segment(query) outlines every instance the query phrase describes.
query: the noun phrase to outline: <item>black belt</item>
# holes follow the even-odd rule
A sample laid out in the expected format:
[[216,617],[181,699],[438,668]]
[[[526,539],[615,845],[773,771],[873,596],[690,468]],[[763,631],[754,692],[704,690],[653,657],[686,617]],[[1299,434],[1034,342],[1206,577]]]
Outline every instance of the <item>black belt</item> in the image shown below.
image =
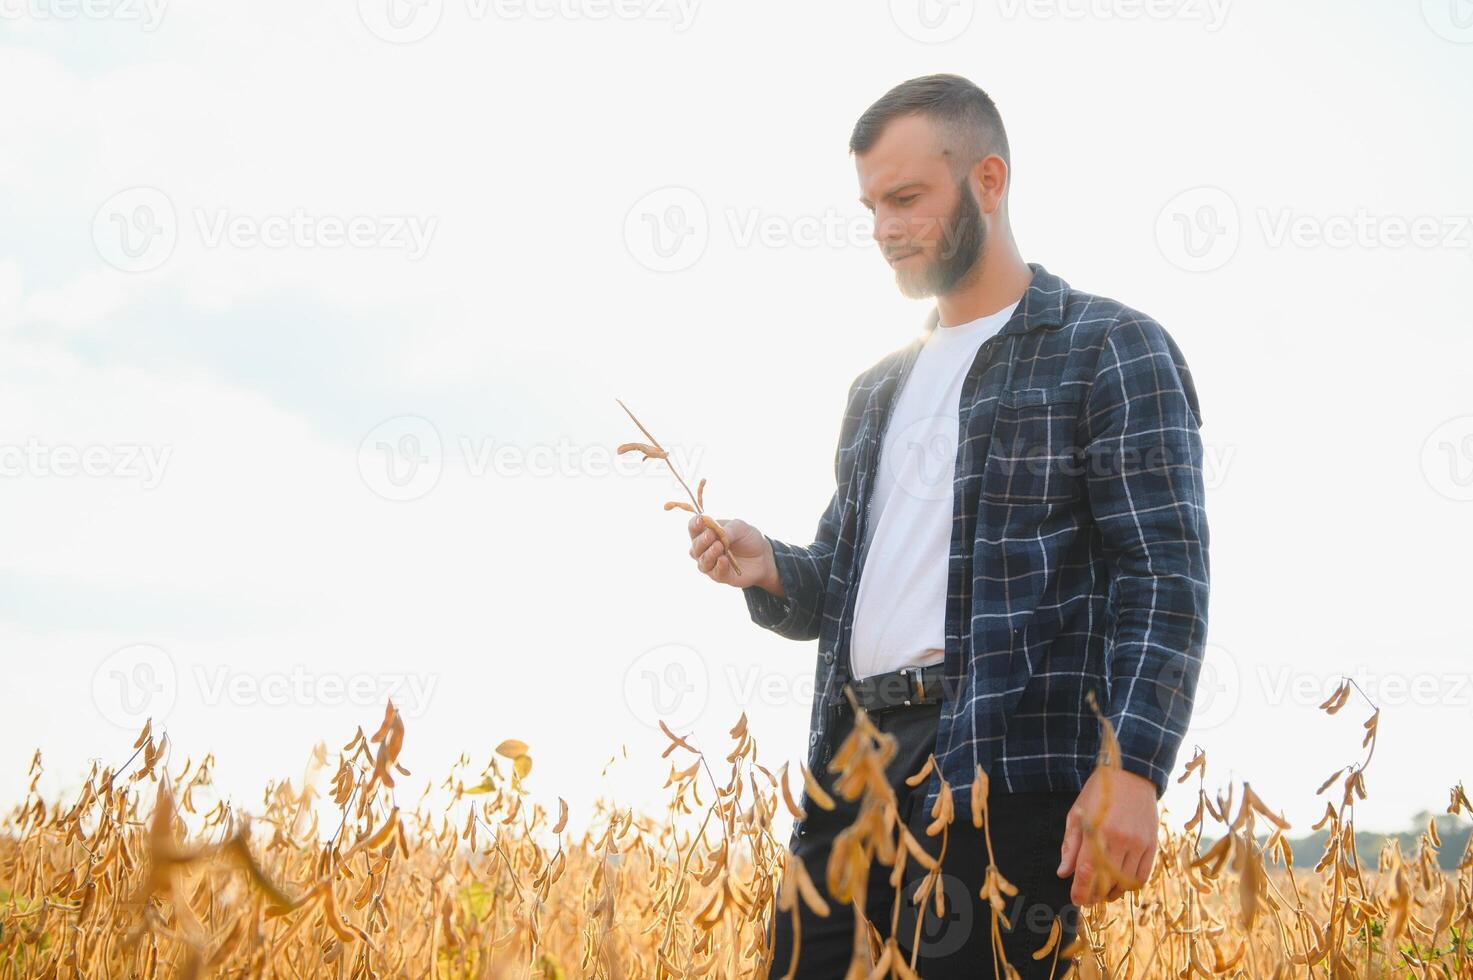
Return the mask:
[[[894,671],[848,681],[857,702],[867,711],[878,711],[896,707],[935,704],[944,701],[944,662],[921,667],[909,667]],[[847,698],[840,702],[847,708]]]

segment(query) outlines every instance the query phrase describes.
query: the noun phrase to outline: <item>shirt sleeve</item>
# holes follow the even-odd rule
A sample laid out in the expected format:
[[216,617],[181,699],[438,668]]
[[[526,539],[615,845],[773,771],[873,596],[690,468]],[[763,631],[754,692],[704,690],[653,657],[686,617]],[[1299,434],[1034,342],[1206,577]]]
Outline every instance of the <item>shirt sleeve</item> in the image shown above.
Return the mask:
[[785,597],[780,599],[757,585],[743,588],[752,620],[759,625],[787,638],[798,640],[816,639],[819,635],[825,590],[837,538],[837,516],[841,503],[837,488],[820,522],[815,541],[807,546],[792,545],[768,537]]
[[1159,798],[1165,792],[1180,744],[1188,727],[1205,644],[1209,586],[1208,531],[1204,506],[1203,456],[1198,398],[1184,359],[1167,332],[1151,319],[1132,312],[1112,327],[1106,339],[1087,405],[1085,458],[1089,504],[1111,567],[1109,602],[1113,625],[1106,652],[1109,689],[1108,717],[1119,741],[1122,768],[1153,780]]
[[785,595],[781,599],[755,585],[743,588],[750,616],[754,623],[789,639],[806,640],[819,638],[826,590],[833,558],[841,530],[846,495],[850,486],[849,475],[842,471],[843,448],[851,444],[862,415],[862,401],[857,406],[855,397],[864,376],[860,375],[850,386],[845,415],[834,457],[835,489],[819,521],[814,541],[807,545],[789,544],[764,535],[772,546],[775,564]]

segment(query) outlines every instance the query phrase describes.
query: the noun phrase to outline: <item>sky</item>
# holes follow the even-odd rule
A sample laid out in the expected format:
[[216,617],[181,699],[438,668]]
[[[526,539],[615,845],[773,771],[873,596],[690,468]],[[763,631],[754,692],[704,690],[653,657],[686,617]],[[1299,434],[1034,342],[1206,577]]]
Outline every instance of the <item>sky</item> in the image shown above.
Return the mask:
[[[1024,259],[1157,318],[1185,352],[1202,402],[1212,571],[1209,647],[1195,715],[1177,769],[1201,746],[1210,789],[1245,780],[1304,833],[1324,809],[1313,789],[1335,768],[1360,760],[1365,700],[1330,718],[1315,707],[1348,674],[1382,709],[1359,827],[1398,830],[1473,774],[1465,750],[1473,723],[1473,623],[1467,615],[1473,535],[1473,9],[1466,0],[1395,4],[1224,0],[875,0],[794,4],[760,0],[267,0],[231,5],[183,0],[0,0],[0,581],[0,637],[8,694],[0,746],[0,804],[19,800],[32,750],[43,750],[46,792],[74,789],[91,759],[120,762],[147,716],[184,757],[214,751],[218,792],[249,809],[270,779],[296,777],[317,740],[340,746],[392,696],[405,715],[410,786],[439,781],[463,751],[480,767],[506,737],[530,744],[533,797],[587,822],[596,795],[657,813],[669,764],[657,716],[721,756],[743,712],[769,768],[802,758],[817,649],[757,629],[739,593],[696,572],[668,468],[612,454],[638,435],[614,399],[629,403],[722,518],[742,517],[781,541],[809,543],[833,488],[833,453],[849,381],[919,331],[931,303],[903,298],[872,242],[846,140],[859,113],[899,80],[943,70],[967,75],[998,101],[1013,147],[1012,222]],[[1164,798],[1178,825],[1195,804],[1190,784]]]

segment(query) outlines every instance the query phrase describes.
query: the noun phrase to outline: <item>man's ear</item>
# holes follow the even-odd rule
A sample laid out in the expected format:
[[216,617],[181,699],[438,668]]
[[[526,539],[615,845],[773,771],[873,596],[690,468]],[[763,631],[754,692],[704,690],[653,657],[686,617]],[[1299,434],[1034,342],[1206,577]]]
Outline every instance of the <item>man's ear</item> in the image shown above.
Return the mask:
[[979,209],[985,214],[993,214],[1000,209],[1005,196],[1010,175],[1008,164],[997,154],[989,154],[975,164],[970,173],[968,182],[978,202]]

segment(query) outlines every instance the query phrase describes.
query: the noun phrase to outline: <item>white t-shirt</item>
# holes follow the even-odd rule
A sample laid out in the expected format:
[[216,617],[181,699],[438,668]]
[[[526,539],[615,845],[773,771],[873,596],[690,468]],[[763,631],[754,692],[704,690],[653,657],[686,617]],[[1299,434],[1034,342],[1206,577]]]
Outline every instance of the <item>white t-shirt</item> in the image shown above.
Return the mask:
[[856,599],[851,645],[851,675],[861,678],[910,666],[923,666],[944,660],[945,610],[954,504],[953,489],[962,384],[983,342],[1003,328],[1016,308],[1017,302],[995,313],[957,326],[936,326],[923,345],[896,399],[885,431],[868,514],[866,534],[869,542]]

